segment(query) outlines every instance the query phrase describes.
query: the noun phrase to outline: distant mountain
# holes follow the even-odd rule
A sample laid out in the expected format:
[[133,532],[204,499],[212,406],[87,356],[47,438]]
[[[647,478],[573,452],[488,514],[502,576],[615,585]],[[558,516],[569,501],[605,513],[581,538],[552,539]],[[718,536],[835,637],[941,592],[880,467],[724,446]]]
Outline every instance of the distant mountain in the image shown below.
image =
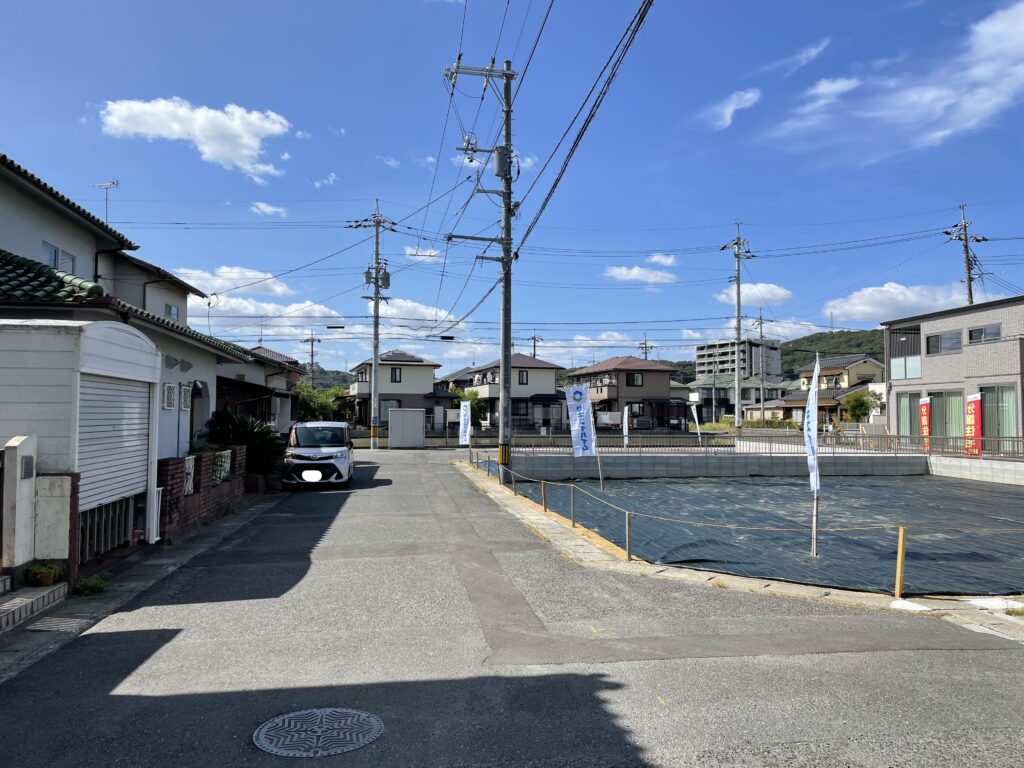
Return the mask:
[[[337,386],[348,388],[355,377],[350,372],[329,370],[323,368],[318,364],[314,366],[314,382],[316,390],[325,390]],[[304,372],[307,370],[308,365],[300,365]],[[306,380],[306,374],[304,373],[304,380]]]
[[784,378],[789,379],[795,377],[797,371],[808,365],[813,365],[815,352],[819,352],[823,357],[862,353],[870,355],[880,362],[884,362],[883,330],[877,330],[820,332],[781,344],[781,365]]
[[674,368],[674,370],[670,377],[671,379],[681,383],[687,383],[696,379],[695,370],[695,361],[691,360],[675,361],[660,359],[652,361]]

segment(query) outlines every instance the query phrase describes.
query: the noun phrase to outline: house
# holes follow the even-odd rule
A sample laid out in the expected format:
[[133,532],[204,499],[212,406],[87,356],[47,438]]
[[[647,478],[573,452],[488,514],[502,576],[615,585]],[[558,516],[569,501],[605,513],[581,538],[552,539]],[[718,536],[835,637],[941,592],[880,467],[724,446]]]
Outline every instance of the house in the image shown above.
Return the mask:
[[[866,354],[847,355],[819,358],[818,413],[819,424],[842,419],[842,399],[858,389],[866,389],[869,383],[880,382],[884,379],[885,365]],[[814,365],[807,365],[798,372],[800,388],[787,391],[783,396],[785,417],[799,423],[803,421],[806,410],[807,400],[813,377]]]
[[[9,354],[0,357],[0,368],[7,377],[19,376],[18,386],[6,391],[0,421],[0,443],[12,436],[37,435],[38,470],[51,473],[78,473],[80,486],[75,514],[88,534],[87,523],[95,518],[103,529],[102,546],[117,546],[139,528],[145,512],[147,539],[155,541],[152,513],[157,496],[153,469],[159,474],[158,460],[182,459],[215,408],[218,362],[252,360],[247,351],[187,326],[187,296],[204,294],[172,274],[129,253],[138,246],[6,156],[0,154],[0,320],[8,321]],[[95,556],[94,542],[83,540],[82,555]],[[26,367],[22,355],[30,350],[34,364]],[[38,340],[38,347],[24,347],[25,338]],[[72,420],[66,430],[62,414],[69,414]],[[49,408],[38,410],[44,396]]]
[[[704,376],[687,383],[693,395],[689,399],[696,406],[702,422],[717,421],[727,417],[734,417],[736,404],[734,374],[721,374]],[[780,382],[763,381],[758,377],[747,377],[740,381],[740,406],[745,418],[760,419],[760,405],[763,390],[764,401],[779,399],[784,391]],[[747,411],[756,407],[757,416],[747,417]],[[766,412],[766,419],[770,418]]]
[[[411,409],[424,408],[426,429],[444,429],[445,411],[452,401],[451,393],[435,384],[434,373],[440,364],[398,349],[379,354],[379,374],[378,389],[380,426],[387,425],[389,418],[388,414],[391,408]],[[370,403],[372,359],[367,359],[350,371],[355,375],[355,380],[350,386],[348,399],[352,403],[355,423],[364,427],[370,427],[371,415]]]
[[963,437],[967,397],[981,395],[981,436],[989,438],[1013,438],[1023,436],[1021,406],[1024,365],[1024,295],[887,321],[883,323],[887,379],[887,407],[888,427],[891,434],[920,435],[919,404],[922,397],[930,397],[931,435],[935,437]]
[[[518,431],[538,429],[542,427],[562,429],[567,423],[564,395],[557,389],[557,375],[564,367],[521,353],[513,353],[511,357],[511,428]],[[487,403],[487,417],[483,420],[484,426],[497,428],[499,424],[500,398],[500,359],[456,374],[467,381],[466,389],[477,393],[479,398]]]
[[[685,423],[688,401],[673,399],[671,387],[672,368],[663,364],[628,356],[617,356],[571,372],[566,376],[573,385],[587,386],[598,426],[602,424],[601,413],[620,414],[628,407],[633,428],[664,428]],[[620,424],[622,419],[610,416],[606,423]]]
[[295,386],[301,379],[304,370],[296,359],[262,346],[249,349],[250,362],[235,361],[219,363],[217,369],[217,389],[218,409],[226,410],[240,416],[250,416],[268,424],[283,436],[297,419],[298,409],[298,397]]

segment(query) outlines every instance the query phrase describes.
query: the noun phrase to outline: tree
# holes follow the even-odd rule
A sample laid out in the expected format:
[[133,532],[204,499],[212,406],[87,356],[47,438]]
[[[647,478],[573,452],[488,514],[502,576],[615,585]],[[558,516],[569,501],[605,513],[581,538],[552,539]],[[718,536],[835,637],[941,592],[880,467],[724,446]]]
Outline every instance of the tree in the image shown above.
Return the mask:
[[299,421],[336,420],[340,418],[335,398],[347,394],[343,387],[332,387],[326,390],[314,389],[305,382],[300,382],[295,385],[295,390],[299,398]]
[[849,415],[851,421],[860,422],[868,416],[878,407],[881,402],[881,398],[874,393],[864,390],[860,390],[844,398],[842,402],[844,408]]
[[450,390],[453,397],[453,404],[463,401],[469,401],[471,404],[471,421],[474,426],[480,426],[483,417],[487,415],[487,401],[479,399],[479,393],[474,390],[466,390],[454,387]]

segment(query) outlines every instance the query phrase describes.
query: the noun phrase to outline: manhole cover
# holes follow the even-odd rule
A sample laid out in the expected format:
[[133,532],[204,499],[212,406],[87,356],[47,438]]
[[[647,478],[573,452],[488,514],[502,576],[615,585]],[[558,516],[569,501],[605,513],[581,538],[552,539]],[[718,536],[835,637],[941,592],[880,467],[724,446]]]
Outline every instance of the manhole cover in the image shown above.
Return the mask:
[[376,715],[358,710],[337,708],[320,708],[296,711],[275,717],[257,728],[253,735],[254,744],[263,750],[276,755],[290,757],[324,757],[355,750],[372,742],[383,733],[383,722]]

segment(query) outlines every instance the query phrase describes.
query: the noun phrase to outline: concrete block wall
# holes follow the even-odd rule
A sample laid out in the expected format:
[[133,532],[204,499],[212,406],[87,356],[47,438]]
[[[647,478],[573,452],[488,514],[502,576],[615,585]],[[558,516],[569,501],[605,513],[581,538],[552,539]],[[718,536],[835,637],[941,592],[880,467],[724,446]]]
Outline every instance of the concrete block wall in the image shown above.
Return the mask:
[[[689,478],[704,477],[807,477],[807,459],[801,455],[708,454],[622,454],[601,456],[602,470],[606,478],[619,479]],[[822,476],[887,476],[928,474],[928,456],[862,455],[821,456],[819,467]],[[539,480],[560,480],[598,477],[597,459],[592,457],[580,458],[564,455],[512,454],[512,470]]]
[[1015,485],[1024,485],[1024,462],[985,460],[987,459],[929,456],[929,473],[936,476],[964,479]]

